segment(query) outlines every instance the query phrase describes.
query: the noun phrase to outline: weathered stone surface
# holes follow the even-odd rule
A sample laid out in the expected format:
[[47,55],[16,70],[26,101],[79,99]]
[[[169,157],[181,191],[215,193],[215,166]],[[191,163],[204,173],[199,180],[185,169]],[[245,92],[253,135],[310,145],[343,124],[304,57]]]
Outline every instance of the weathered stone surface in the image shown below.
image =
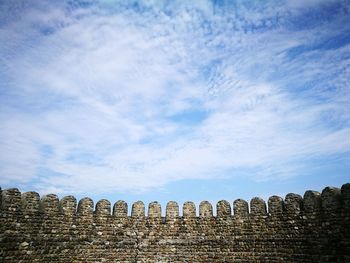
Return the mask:
[[145,207],[143,202],[142,201],[138,201],[133,204],[132,209],[131,216],[135,218],[141,218],[145,216]]
[[50,194],[43,196],[41,200],[41,208],[42,212],[48,215],[55,216],[58,214],[59,210],[59,200],[57,195],[53,194]]
[[277,196],[271,196],[268,200],[268,206],[269,214],[274,216],[278,216],[282,214],[283,212],[283,199],[281,197]]
[[304,211],[308,213],[316,213],[320,211],[321,205],[321,197],[319,192],[308,190],[310,191],[306,191],[304,195],[304,201],[303,199],[304,205]]
[[126,218],[127,216],[128,210],[128,206],[126,202],[122,200],[120,200],[116,202],[113,207],[113,215],[120,218]]
[[21,198],[22,200],[22,208],[23,213],[30,214],[36,213],[39,212],[40,206],[40,197],[38,193],[34,192],[25,192],[27,193],[23,193]]
[[110,215],[111,211],[111,205],[109,201],[105,199],[102,199],[96,203],[96,215],[104,217],[102,216],[105,216]]
[[77,202],[76,198],[73,196],[65,196],[64,198],[60,200],[60,207],[63,214],[67,216],[74,216],[76,212]]
[[331,211],[336,210],[340,207],[340,203],[341,199],[340,196],[341,192],[339,188],[333,187],[326,187],[322,192],[321,196],[321,200],[322,208],[324,211]]
[[209,218],[213,216],[213,209],[211,204],[207,201],[202,201],[199,206],[199,216],[202,218]]
[[302,208],[303,200],[301,196],[297,194],[291,193],[290,193],[286,195],[284,203],[285,207],[286,213],[290,215],[296,215],[300,214]]
[[1,207],[3,211],[10,211],[15,212],[20,210],[21,204],[21,194],[17,188],[10,188],[12,189],[7,189],[2,191],[2,205]]
[[77,211],[80,216],[88,216],[93,214],[93,205],[94,207],[93,200],[91,199],[86,197],[86,198],[81,199],[78,204],[78,211]]
[[232,216],[230,203],[223,200],[217,203],[217,217],[213,216],[213,206],[207,201],[201,202],[199,209],[199,217],[196,216],[196,206],[191,202],[185,202],[180,216],[178,203],[172,201],[167,204],[165,219],[161,215],[161,205],[156,202],[149,204],[148,213],[146,217],[144,203],[140,201],[133,204],[131,216],[128,216],[127,204],[123,201],[116,202],[111,215],[111,206],[109,200],[99,200],[94,211],[94,202],[89,198],[83,198],[76,206],[76,199],[72,196],[64,197],[59,201],[56,195],[47,195],[40,200],[40,196],[34,192],[21,193],[14,188],[1,191],[0,220],[0,262],[22,262],[26,263],[39,262],[67,263],[128,262],[255,262],[350,262],[350,184],[344,184],[341,189],[328,187],[323,190],[321,196],[318,192],[307,191],[303,198],[296,194],[287,194],[284,200],[277,196],[270,197],[268,203],[270,213],[267,213],[265,201],[259,198],[253,198],[250,203],[250,210],[247,202],[239,198],[233,203],[234,212]]
[[346,183],[348,184],[344,184],[341,188],[342,204],[343,208],[348,209],[350,209],[350,183]]
[[183,206],[183,217],[186,218],[192,218],[196,217],[196,208],[194,203],[189,201],[187,202],[185,202]]
[[153,218],[160,218],[161,216],[161,207],[159,203],[155,201],[156,202],[153,202],[149,204],[148,213],[148,217]]
[[254,216],[262,216],[266,215],[267,211],[266,206],[266,204],[264,200],[258,197],[254,197],[251,201],[250,203],[251,209],[251,215]]
[[173,201],[169,201],[167,204],[166,209],[166,218],[170,220],[175,219],[177,219],[179,216],[179,207],[177,203],[178,202]]
[[217,217],[220,218],[226,218],[231,216],[231,207],[229,202],[225,200],[222,200],[217,203]]
[[234,213],[235,217],[239,218],[243,218],[248,216],[249,211],[248,204],[245,200],[241,199],[236,199],[233,204],[234,208]]

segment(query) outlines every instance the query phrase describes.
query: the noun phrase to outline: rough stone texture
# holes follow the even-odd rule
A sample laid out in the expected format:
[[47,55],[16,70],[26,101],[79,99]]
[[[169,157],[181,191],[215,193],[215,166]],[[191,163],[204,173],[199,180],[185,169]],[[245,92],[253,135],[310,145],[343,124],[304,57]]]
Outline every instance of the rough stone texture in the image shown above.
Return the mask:
[[251,215],[254,216],[262,216],[266,215],[267,211],[266,206],[266,204],[264,200],[258,197],[254,197],[251,201],[250,203],[251,209]]
[[[73,196],[66,196],[60,200],[60,207],[62,214],[66,216],[67,217],[71,217],[75,215],[76,211],[77,202],[75,197]],[[38,197],[39,199],[39,195],[37,195]],[[35,192],[30,192],[33,193]]]
[[169,220],[173,220],[179,217],[179,207],[177,203],[178,202],[173,201],[169,201],[167,204],[166,209],[166,218]]
[[231,216],[231,207],[229,202],[225,200],[222,200],[217,203],[217,217],[220,218],[226,218]]
[[320,211],[321,207],[321,197],[319,192],[308,190],[310,191],[306,191],[304,195],[304,211],[307,213],[316,213]]
[[211,204],[207,201],[202,201],[199,206],[199,216],[203,218],[209,218],[213,216],[213,209]]
[[290,193],[286,195],[284,205],[286,213],[291,215],[296,214],[294,215],[299,215],[301,211],[302,207],[303,200],[301,196],[297,194]]
[[59,201],[56,195],[47,195],[41,199],[36,192],[21,193],[14,188],[1,191],[0,220],[0,262],[75,262],[217,262],[350,262],[350,184],[345,184],[340,188],[327,187],[321,192],[307,191],[303,198],[296,194],[287,194],[284,201],[281,197],[273,196],[268,199],[268,214],[264,200],[254,197],[250,203],[250,214],[248,204],[245,200],[237,199],[233,204],[233,215],[229,201],[222,200],[217,203],[217,216],[213,216],[213,207],[209,202],[203,201],[199,207],[199,217],[196,216],[196,208],[193,202],[186,202],[183,207],[183,216],[179,215],[179,205],[172,201],[167,204],[165,218],[161,217],[161,206],[156,202],[149,204],[147,218],[145,214],[145,205],[140,201],[134,203],[129,217],[127,204],[123,201],[116,202],[111,215],[111,203],[106,200],[97,201],[95,209],[92,199],[84,198],[78,203],[73,196],[64,197]]
[[159,203],[155,201],[156,202],[153,202],[149,204],[148,213],[148,217],[151,218],[161,218],[161,207]]
[[240,199],[236,199],[233,204],[234,208],[234,214],[236,217],[243,218],[248,216],[249,211],[248,204],[245,200]]
[[131,216],[134,218],[141,218],[145,217],[145,207],[143,202],[142,201],[138,201],[133,204],[132,209]]
[[184,203],[183,208],[183,217],[186,218],[192,218],[196,217],[196,208],[194,203],[189,201],[188,201]]
[[116,202],[113,207],[113,215],[117,217],[123,218],[127,217],[128,209],[127,203],[124,201],[122,200],[120,200]]
[[[22,201],[22,209],[23,213],[28,214],[34,214],[38,212],[39,212],[40,206],[40,197],[38,193],[34,192],[25,192],[27,193],[23,193],[21,197]],[[75,212],[75,207],[74,210]]]

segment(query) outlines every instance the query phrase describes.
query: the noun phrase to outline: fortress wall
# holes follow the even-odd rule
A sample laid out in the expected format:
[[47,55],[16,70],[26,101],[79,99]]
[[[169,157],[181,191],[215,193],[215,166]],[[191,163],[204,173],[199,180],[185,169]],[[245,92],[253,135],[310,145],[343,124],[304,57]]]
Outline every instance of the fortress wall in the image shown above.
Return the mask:
[[[0,262],[350,262],[350,184],[345,184],[341,188],[327,187],[321,192],[308,191],[302,196],[290,193],[283,198],[272,195],[267,202],[257,197],[248,202],[239,198],[232,203],[222,200],[216,204],[217,216],[213,217],[213,205],[206,201],[201,202],[198,208],[191,202],[186,202],[183,206],[183,214],[179,215],[179,205],[173,201],[167,203],[165,217],[161,216],[161,205],[154,201],[148,205],[148,214],[145,213],[145,204],[140,201],[134,203],[131,208],[131,216],[128,216],[128,205],[123,201],[118,201],[113,205],[107,200],[103,199],[94,204],[90,198],[84,198],[78,202],[73,196],[67,196],[59,200],[56,195],[51,194],[41,197],[35,192],[20,193],[16,188],[1,191],[0,228]],[[199,217],[196,217],[196,209],[199,209]]]

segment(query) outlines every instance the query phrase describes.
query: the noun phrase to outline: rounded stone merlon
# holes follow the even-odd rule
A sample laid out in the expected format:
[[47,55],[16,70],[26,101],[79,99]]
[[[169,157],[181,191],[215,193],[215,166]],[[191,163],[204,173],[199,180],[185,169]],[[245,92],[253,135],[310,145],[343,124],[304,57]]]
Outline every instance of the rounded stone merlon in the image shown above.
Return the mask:
[[267,210],[266,203],[263,199],[258,197],[254,197],[250,202],[251,214],[254,216],[261,215],[265,215],[267,214]]
[[229,202],[225,200],[220,200],[217,204],[217,217],[221,218],[225,218],[230,217],[232,212],[231,211],[231,207]]
[[322,191],[321,196],[321,206],[324,211],[332,211],[336,210],[340,207],[341,201],[340,203],[341,197],[341,192],[339,188],[333,187],[327,187]]
[[132,206],[131,216],[134,218],[140,218],[145,217],[145,207],[143,202],[142,201],[139,201],[135,202]]
[[190,201],[188,201],[183,204],[183,217],[186,218],[195,218],[196,216],[196,207],[194,203]]
[[341,188],[342,201],[342,205],[344,209],[350,209],[350,183],[346,183],[348,184],[343,184]]
[[208,218],[213,217],[213,208],[210,202],[206,201],[202,201],[199,206],[199,216],[202,218]]
[[242,199],[238,199],[233,202],[234,212],[234,216],[239,218],[243,218],[248,216],[249,212],[249,209],[248,202]]
[[61,210],[64,215],[71,215],[69,216],[75,215],[77,207],[77,201],[75,197],[70,195],[63,197],[60,201],[60,206]]
[[59,200],[57,195],[53,194],[49,194],[44,196],[41,198],[41,211],[46,214],[48,214],[55,215],[59,213]]
[[101,216],[106,216],[111,214],[111,204],[108,200],[104,199],[97,201],[95,211],[96,215]]
[[40,211],[40,196],[37,192],[31,191],[30,192],[26,192],[22,194],[21,198],[22,202],[22,211],[25,213],[30,214],[35,213]]
[[302,209],[303,201],[302,197],[300,195],[293,193],[288,193],[285,198],[285,202],[284,203],[286,212],[289,214],[294,214],[298,215]]
[[179,217],[179,206],[177,202],[173,201],[169,201],[166,206],[166,218],[169,219],[174,219]]
[[12,188],[8,189],[2,190],[1,194],[2,198],[1,197],[2,201],[1,207],[3,211],[15,212],[20,210],[21,204],[21,195],[20,191],[16,188]]
[[93,214],[93,210],[94,204],[92,199],[87,197],[85,197],[79,201],[78,206],[77,212],[80,216],[91,215]]
[[303,202],[304,213],[312,213],[320,211],[321,205],[321,197],[320,193],[316,191],[309,190],[304,193]]
[[115,216],[119,218],[126,218],[127,216],[128,210],[128,206],[126,202],[122,200],[120,200],[116,202],[113,207],[113,216]]
[[152,202],[151,202],[148,207],[148,217],[151,218],[160,218],[161,216],[161,208],[160,204],[156,201]]
[[283,213],[283,205],[284,203],[282,198],[278,196],[274,195],[275,196],[271,196],[268,200],[268,206],[269,214],[274,215],[279,215]]

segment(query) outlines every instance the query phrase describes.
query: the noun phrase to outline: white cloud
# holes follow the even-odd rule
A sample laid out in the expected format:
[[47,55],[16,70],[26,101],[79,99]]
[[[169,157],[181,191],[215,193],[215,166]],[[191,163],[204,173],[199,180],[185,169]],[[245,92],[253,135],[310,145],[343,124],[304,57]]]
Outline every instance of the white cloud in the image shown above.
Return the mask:
[[[349,61],[340,56],[348,52],[348,46],[335,50],[309,51],[290,61],[284,52],[292,47],[312,42],[319,29],[292,32],[281,27],[261,31],[245,30],[249,26],[260,26],[284,6],[266,6],[267,14],[259,10],[244,10],[230,23],[212,13],[211,5],[204,1],[199,6],[177,7],[173,16],[162,12],[164,6],[142,14],[129,11],[107,14],[96,8],[72,10],[70,14],[49,5],[44,10],[30,9],[21,20],[2,30],[8,40],[17,39],[18,45],[4,44],[7,49],[16,52],[2,60],[1,73],[7,75],[10,101],[5,101],[1,116],[1,168],[1,183],[36,181],[35,187],[45,192],[52,188],[57,192],[108,192],[143,191],[163,186],[177,180],[235,176],[225,173],[231,169],[259,169],[256,180],[288,177],[303,167],[303,159],[348,152],[350,147],[349,111],[345,108],[350,99],[346,86],[349,80],[344,73],[337,80],[342,96],[337,92],[323,94],[322,87],[312,87],[315,97],[326,96],[326,101],[312,101],[312,96],[298,96],[290,86],[312,80],[322,73],[342,68],[346,69]],[[190,125],[170,120],[171,116],[196,108],[209,114],[204,120]],[[330,111],[335,118],[342,118],[341,123],[346,127],[334,128],[321,118]],[[43,36],[36,31],[44,26],[52,29],[51,34]],[[53,150],[46,156],[41,148],[47,144]],[[284,76],[272,77],[282,66]],[[305,59],[312,55],[319,59]],[[306,32],[310,37],[305,41]]]

